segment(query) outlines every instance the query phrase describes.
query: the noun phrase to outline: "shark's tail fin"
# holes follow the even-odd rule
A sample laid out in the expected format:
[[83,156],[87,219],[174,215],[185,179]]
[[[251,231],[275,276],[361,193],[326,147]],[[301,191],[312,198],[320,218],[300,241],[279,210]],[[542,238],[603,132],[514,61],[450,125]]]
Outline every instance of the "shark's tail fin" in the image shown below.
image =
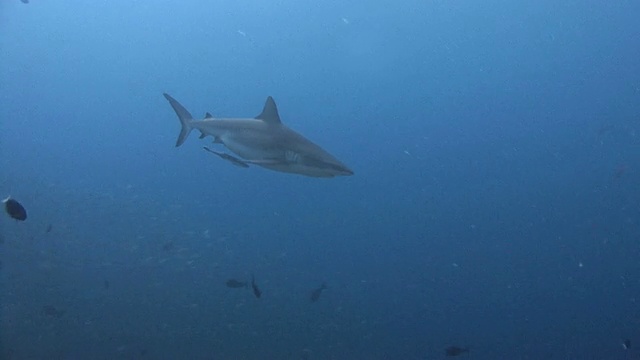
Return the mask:
[[164,92],[164,96],[169,102],[179,118],[181,125],[181,130],[176,143],[176,147],[182,145],[188,136],[192,129],[191,124],[190,124],[193,119],[192,115],[176,100],[169,95]]

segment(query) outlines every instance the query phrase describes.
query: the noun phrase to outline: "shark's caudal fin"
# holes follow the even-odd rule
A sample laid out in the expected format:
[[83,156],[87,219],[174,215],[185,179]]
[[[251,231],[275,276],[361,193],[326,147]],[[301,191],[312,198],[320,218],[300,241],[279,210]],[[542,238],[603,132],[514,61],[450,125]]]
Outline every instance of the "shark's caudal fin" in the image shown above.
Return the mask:
[[176,100],[169,95],[164,92],[164,96],[169,102],[179,118],[181,125],[181,130],[176,143],[176,147],[182,145],[188,136],[192,129],[190,124],[193,119],[192,115]]

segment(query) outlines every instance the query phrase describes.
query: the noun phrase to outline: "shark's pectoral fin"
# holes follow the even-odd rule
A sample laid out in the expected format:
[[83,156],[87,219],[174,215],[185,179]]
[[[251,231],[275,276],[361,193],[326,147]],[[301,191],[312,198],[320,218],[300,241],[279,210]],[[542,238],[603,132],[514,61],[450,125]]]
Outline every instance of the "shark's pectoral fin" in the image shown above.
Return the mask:
[[232,164],[239,167],[248,168],[249,166],[246,162],[231,155],[213,150],[207,147],[203,147],[204,149],[205,150],[214,154],[225,160],[229,161]]

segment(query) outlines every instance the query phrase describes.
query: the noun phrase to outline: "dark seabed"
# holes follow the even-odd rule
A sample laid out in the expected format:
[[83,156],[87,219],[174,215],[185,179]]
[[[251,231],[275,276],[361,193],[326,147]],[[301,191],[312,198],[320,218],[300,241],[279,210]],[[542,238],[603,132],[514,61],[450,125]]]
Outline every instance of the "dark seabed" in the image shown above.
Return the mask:
[[[164,1],[2,0],[0,12],[0,198],[17,198],[30,215],[24,222],[0,215],[0,359],[344,359],[348,360],[517,359],[640,360],[640,218],[640,2],[532,1],[256,1]],[[255,117],[269,95],[275,99],[283,123],[307,137],[349,166],[356,175],[326,179],[274,172],[251,164],[245,169],[204,150],[202,146],[238,156],[194,131],[180,148],[174,147],[181,125],[163,95],[165,91],[181,101],[198,120],[209,112],[215,117]],[[327,289],[312,302],[311,293],[326,281]],[[471,351],[447,358],[451,346]],[[227,280],[247,281],[248,286],[227,287]]]

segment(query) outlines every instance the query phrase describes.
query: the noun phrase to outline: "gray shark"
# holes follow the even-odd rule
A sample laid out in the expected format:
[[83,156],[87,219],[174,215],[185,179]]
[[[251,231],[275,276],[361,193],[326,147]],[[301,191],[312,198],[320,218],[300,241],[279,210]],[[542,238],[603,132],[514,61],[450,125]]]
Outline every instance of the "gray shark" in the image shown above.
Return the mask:
[[179,118],[182,127],[176,143],[176,147],[182,145],[193,129],[200,131],[201,137],[212,136],[215,143],[222,144],[242,159],[236,158],[230,155],[206,149],[237,166],[246,167],[250,164],[281,172],[299,174],[312,177],[329,177],[353,175],[353,171],[322,148],[286,126],[281,122],[276,105],[272,97],[268,97],[261,113],[254,118],[215,118],[208,113],[203,120],[194,120],[191,114],[177,101],[165,92],[164,96],[169,102]]

